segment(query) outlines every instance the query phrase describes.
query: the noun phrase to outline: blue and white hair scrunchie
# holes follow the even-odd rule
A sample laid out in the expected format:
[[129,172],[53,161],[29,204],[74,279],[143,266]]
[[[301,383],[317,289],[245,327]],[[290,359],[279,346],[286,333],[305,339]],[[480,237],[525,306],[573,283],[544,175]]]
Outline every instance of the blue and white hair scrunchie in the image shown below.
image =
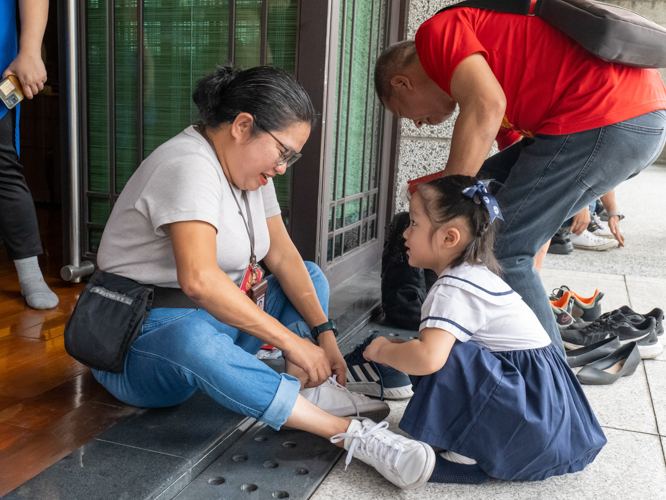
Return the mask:
[[504,220],[496,200],[495,197],[488,192],[487,184],[490,180],[485,181],[477,181],[475,185],[466,188],[461,192],[465,195],[473,199],[478,204],[483,203],[488,211],[490,216],[490,224],[497,218]]

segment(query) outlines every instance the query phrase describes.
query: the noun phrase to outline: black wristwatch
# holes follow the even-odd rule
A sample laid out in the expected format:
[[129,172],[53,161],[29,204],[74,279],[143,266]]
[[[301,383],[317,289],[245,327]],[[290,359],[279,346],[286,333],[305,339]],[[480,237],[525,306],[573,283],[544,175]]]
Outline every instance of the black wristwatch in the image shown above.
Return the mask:
[[338,331],[336,321],[330,318],[326,323],[320,325],[312,328],[311,333],[312,338],[318,343],[318,336],[323,332],[330,330],[332,330],[336,339],[338,336]]

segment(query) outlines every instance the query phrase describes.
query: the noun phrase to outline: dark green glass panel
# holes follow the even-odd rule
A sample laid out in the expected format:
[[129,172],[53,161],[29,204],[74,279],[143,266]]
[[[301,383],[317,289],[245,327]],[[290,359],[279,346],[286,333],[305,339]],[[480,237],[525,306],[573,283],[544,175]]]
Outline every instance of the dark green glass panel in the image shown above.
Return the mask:
[[345,218],[344,225],[347,226],[352,224],[360,220],[360,206],[361,202],[360,198],[345,204]]
[[368,239],[370,240],[375,238],[376,236],[375,230],[376,226],[376,223],[375,218],[368,223]]
[[105,224],[110,216],[111,208],[109,200],[99,199],[93,198],[89,198],[88,203],[89,210],[89,214],[88,221],[94,224]]
[[258,66],[261,60],[261,28],[262,0],[236,0],[235,52],[235,64],[243,68],[247,68]]
[[298,0],[269,0],[268,25],[267,40],[268,42],[266,60],[268,65],[278,67],[293,75],[295,70],[298,11]]
[[362,175],[364,160],[363,156],[365,133],[367,127],[366,114],[366,107],[369,79],[369,59],[373,1],[357,0],[354,19],[355,26],[351,73],[350,78],[351,104],[349,113],[348,124],[346,176],[345,197],[361,192]]
[[339,234],[335,236],[335,258],[339,257],[342,253],[342,234]]
[[361,228],[361,244],[362,244],[366,243],[367,239],[367,223],[364,223]]
[[344,233],[344,253],[348,252],[359,247],[360,243],[359,244],[360,236],[360,226],[357,227]]
[[88,248],[91,253],[97,253],[102,236],[103,230],[99,229],[89,229]]
[[343,210],[343,205],[341,204],[336,207],[336,212],[335,219],[336,223],[335,225],[336,229],[342,228],[343,218],[342,214]]
[[336,199],[344,197],[344,178],[346,165],[346,161],[348,116],[348,109],[350,62],[353,39],[356,35],[354,28],[354,4],[361,0],[347,0],[347,6],[345,14],[345,28],[344,47],[341,47],[342,52],[341,71],[342,75],[341,86],[339,90],[340,119],[336,129],[339,135],[339,140],[336,169]]
[[87,31],[87,57],[88,61],[87,70],[88,116],[89,125],[88,134],[89,149],[88,154],[88,190],[96,192],[109,193],[109,171],[110,166],[109,145],[109,96],[108,73],[108,29],[106,21],[107,17],[107,0],[89,0],[86,5]]
[[[365,167],[364,171],[363,190],[366,191],[370,189],[370,184],[371,172],[377,157],[373,150],[374,142],[374,137],[378,130],[374,127],[366,129],[364,160]],[[383,1],[374,1],[374,7],[372,19],[372,39],[370,45],[371,49],[370,56],[370,68],[374,68],[375,63],[378,56],[380,20]],[[368,89],[366,105],[366,123],[375,123],[375,114],[381,112],[381,108],[377,108],[377,99],[372,80],[368,84]]]
[[329,238],[328,240],[327,247],[327,262],[331,262],[333,259],[333,238]]
[[363,203],[362,218],[367,218],[368,216],[368,198],[367,196],[363,198]]
[[191,3],[163,2],[159,0],[144,0],[144,49],[143,53],[144,79],[144,157],[148,156],[157,147],[179,133],[196,119],[197,111],[192,99],[192,94],[198,80],[228,62],[229,20],[229,0],[203,0],[195,5]]
[[334,209],[332,206],[329,210],[329,214],[328,231],[331,232],[334,230]]
[[138,166],[139,160],[137,152],[137,67],[137,5],[136,0],[115,0],[115,91],[116,107],[115,112],[116,128],[115,132],[116,144],[116,194],[120,193],[131,176]]
[[374,195],[369,196],[369,204],[368,202],[369,208],[369,215],[374,215],[376,212],[376,206],[377,194],[372,194]]
[[338,118],[339,94],[342,59],[339,54],[342,54],[342,46],[344,27],[344,9],[345,1],[341,0],[341,9],[339,18],[338,45],[337,52],[338,56],[335,83],[335,87],[333,127],[332,155],[331,165],[330,194],[329,198],[331,202],[335,199],[336,189],[335,184],[337,160],[336,155],[338,151],[338,141],[339,139]]

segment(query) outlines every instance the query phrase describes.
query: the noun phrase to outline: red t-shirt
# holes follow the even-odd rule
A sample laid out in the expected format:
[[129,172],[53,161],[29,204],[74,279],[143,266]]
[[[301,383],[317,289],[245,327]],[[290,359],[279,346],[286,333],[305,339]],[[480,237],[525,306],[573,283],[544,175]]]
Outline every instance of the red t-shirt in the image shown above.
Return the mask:
[[655,69],[640,69],[606,62],[590,53],[567,36],[538,17],[501,13],[473,8],[455,8],[435,16],[421,25],[415,37],[416,48],[420,61],[429,77],[450,95],[450,81],[457,66],[467,57],[477,52],[483,55],[504,91],[507,100],[506,115],[502,125],[502,130],[512,130],[530,138],[537,133],[555,135],[579,132],[619,122],[659,109],[666,109],[666,87]]

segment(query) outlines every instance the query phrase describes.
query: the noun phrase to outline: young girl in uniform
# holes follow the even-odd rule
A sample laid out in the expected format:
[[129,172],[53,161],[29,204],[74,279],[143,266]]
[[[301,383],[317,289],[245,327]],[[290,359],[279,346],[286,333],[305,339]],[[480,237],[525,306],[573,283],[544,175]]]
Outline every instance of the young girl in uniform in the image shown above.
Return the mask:
[[441,178],[419,186],[410,203],[411,226],[404,232],[410,265],[434,270],[439,277],[423,305],[419,339],[403,343],[393,343],[379,336],[364,352],[365,359],[390,366],[412,376],[414,392],[399,427],[415,438],[440,449],[431,482],[482,483],[489,477],[507,480],[542,480],[551,476],[579,471],[592,461],[607,441],[576,378],[532,311],[500,277],[500,267],[492,252],[496,217],[501,218],[499,207],[485,185],[471,177],[455,175]]

